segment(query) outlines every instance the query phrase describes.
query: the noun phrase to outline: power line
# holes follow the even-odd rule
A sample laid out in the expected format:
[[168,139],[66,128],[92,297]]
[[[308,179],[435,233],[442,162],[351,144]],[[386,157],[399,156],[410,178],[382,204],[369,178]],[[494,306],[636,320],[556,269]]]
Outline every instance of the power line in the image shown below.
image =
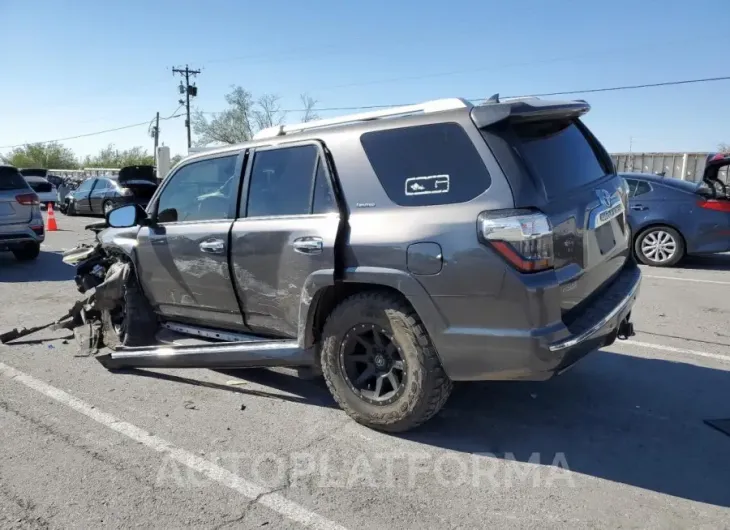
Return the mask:
[[[504,98],[511,97],[542,97],[618,91],[657,87],[676,86],[709,82],[730,81],[730,76],[714,77],[631,85],[575,90],[540,93],[516,96],[501,96]],[[39,142],[28,142],[21,144],[5,146],[0,146],[0,149],[10,149],[30,144],[42,144],[76,139],[108,133],[149,124],[149,121],[145,121],[109,129],[58,139]],[[369,105],[342,107],[326,107],[309,109],[319,112],[340,111],[374,110],[398,106],[412,105],[414,103],[399,103],[384,105]],[[303,112],[308,109],[283,109],[283,112]],[[174,114],[168,117],[159,119],[166,120],[182,116],[185,114]],[[489,98],[481,97],[471,99],[471,101],[480,102]],[[219,114],[219,112],[208,111],[203,114]]]
[[[547,97],[551,96],[606,92],[658,87],[673,86],[711,82],[726,81],[730,80],[730,76],[715,77],[642,84],[575,90],[508,96],[500,96],[504,98],[527,97]],[[397,104],[357,106],[347,107],[314,108],[310,110],[321,112],[336,111],[374,110],[398,106],[404,106],[411,105],[414,103],[401,103]],[[477,98],[470,98],[468,100],[478,102],[485,101],[489,98],[483,97]],[[307,109],[284,109],[283,112],[302,112]]]
[[[94,136],[117,131],[138,127],[149,124],[149,121],[145,121],[109,129],[82,134],[74,136],[43,141],[29,142],[14,145],[0,146],[0,149],[12,149],[32,144],[44,144],[65,141]],[[159,118],[162,120],[170,119],[182,116],[184,114],[179,114],[164,118]]]

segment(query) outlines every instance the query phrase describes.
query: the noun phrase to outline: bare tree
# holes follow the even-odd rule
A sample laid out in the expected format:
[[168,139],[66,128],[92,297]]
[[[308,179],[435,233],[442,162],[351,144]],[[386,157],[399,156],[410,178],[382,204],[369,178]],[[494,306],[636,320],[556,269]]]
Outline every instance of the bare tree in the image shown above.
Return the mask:
[[[283,124],[288,113],[281,108],[280,97],[274,94],[265,94],[257,99],[248,91],[241,87],[234,85],[225,97],[227,108],[210,119],[201,110],[195,110],[192,117],[193,131],[197,138],[196,145],[223,144],[234,144],[249,141],[258,130]],[[303,122],[319,119],[314,111],[317,101],[306,94],[301,94],[300,99],[303,106]]]
[[718,145],[718,151],[724,153],[730,153],[730,144],[726,143],[721,143],[719,144]]
[[319,119],[318,115],[314,109],[318,101],[306,94],[300,94],[300,99],[303,106],[303,113],[302,122],[307,122]]
[[192,118],[193,130],[197,136],[197,145],[207,145],[213,143],[233,144],[247,141],[251,139],[255,131],[255,104],[251,93],[239,86],[233,86],[232,91],[224,96],[229,107],[209,120],[202,111],[196,110]]
[[253,116],[258,129],[263,129],[283,124],[286,116],[285,112],[281,110],[281,106],[279,103],[279,96],[271,94],[267,94],[260,97],[257,102],[258,108],[253,111]]

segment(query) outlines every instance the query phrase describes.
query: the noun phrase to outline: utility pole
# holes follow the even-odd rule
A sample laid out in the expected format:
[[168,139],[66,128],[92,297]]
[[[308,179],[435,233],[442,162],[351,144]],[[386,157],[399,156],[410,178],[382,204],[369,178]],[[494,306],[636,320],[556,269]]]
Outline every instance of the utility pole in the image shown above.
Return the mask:
[[155,124],[152,128],[151,134],[154,140],[154,148],[153,152],[155,167],[157,164],[157,151],[159,140],[159,135],[160,131],[159,124],[159,112],[156,112]]
[[185,85],[181,81],[180,88],[180,93],[186,96],[185,100],[179,100],[179,103],[186,106],[186,119],[185,123],[187,130],[187,138],[188,150],[191,146],[191,131],[190,108],[190,96],[194,97],[197,96],[197,87],[194,85],[190,86],[190,77],[198,75],[202,71],[198,70],[192,70],[186,65],[184,69],[176,68],[172,68],[173,75],[179,74],[185,78]]

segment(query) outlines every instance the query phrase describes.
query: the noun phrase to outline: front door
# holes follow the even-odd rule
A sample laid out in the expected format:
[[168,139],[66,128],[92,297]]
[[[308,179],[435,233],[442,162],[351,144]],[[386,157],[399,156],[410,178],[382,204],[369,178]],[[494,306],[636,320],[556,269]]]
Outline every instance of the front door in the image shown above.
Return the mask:
[[147,295],[163,318],[215,328],[239,330],[244,328],[244,321],[231,281],[229,270],[229,239],[235,213],[241,164],[238,153],[191,162],[182,166],[168,178],[151,209],[154,225],[141,228],[138,237],[139,274]]
[[340,222],[340,216],[334,197],[330,171],[321,145],[314,141],[256,150],[246,176],[239,218],[233,225],[231,242],[232,264],[236,288],[243,306],[247,325],[257,333],[293,338],[297,336],[299,319],[299,304],[307,277],[318,270],[334,274],[335,244]]

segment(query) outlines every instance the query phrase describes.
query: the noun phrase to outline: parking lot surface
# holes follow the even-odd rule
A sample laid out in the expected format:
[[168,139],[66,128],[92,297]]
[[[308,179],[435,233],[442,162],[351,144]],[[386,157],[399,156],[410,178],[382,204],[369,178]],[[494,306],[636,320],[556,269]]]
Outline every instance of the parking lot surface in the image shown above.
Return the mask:
[[[322,381],[298,379],[289,371],[141,370],[109,374],[93,357],[78,357],[75,343],[58,334],[41,333],[0,349],[0,528],[190,527],[207,528],[490,528],[616,527],[633,528],[727,528],[730,517],[730,438],[706,425],[703,420],[730,417],[730,255],[692,260],[677,269],[644,269],[645,277],[634,320],[638,335],[588,357],[562,376],[544,383],[477,383],[458,385],[442,413],[419,430],[398,437],[360,428],[336,407]],[[60,252],[91,236],[82,227],[95,220],[57,215],[61,231],[49,234],[38,262],[22,264],[0,252],[0,317],[2,329],[47,322],[64,312],[75,291],[72,268],[62,263]]]

